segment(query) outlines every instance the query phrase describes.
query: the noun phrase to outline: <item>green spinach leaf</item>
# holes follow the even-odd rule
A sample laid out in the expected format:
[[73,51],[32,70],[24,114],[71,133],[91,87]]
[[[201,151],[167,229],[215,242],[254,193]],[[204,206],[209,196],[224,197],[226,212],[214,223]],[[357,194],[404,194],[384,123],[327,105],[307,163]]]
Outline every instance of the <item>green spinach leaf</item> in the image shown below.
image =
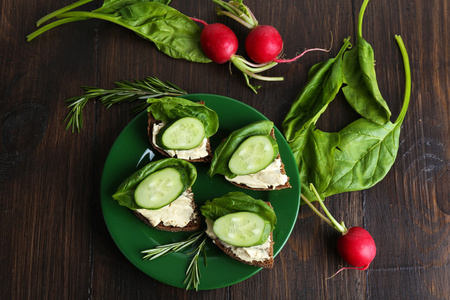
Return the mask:
[[156,2],[168,5],[170,4],[171,0],[104,0],[102,7],[99,8],[95,10],[93,10],[93,12],[98,13],[108,14],[112,14],[127,6],[138,3],[151,2]]
[[205,204],[199,208],[203,215],[207,218],[213,221],[225,215],[232,213],[244,211],[248,212],[252,212],[257,214],[271,223],[272,231],[277,223],[277,218],[273,209],[266,203],[262,200],[256,199],[242,192],[230,192],[220,198],[216,198],[211,201],[207,200]]
[[273,122],[267,120],[257,121],[250,124],[232,132],[216,149],[207,175],[212,176],[216,174],[220,174],[233,178],[237,176],[229,170],[228,163],[231,157],[241,143],[246,139],[251,136],[258,135],[269,135],[274,126]]
[[345,51],[351,46],[349,38],[344,40],[344,44],[335,58],[329,59],[323,63],[313,66],[309,74],[309,79],[306,85],[300,92],[283,121],[282,126],[285,136],[288,142],[293,141],[306,128],[311,124],[315,124],[319,118],[339,91],[343,83],[342,68],[342,58]]
[[398,146],[398,139],[400,131],[400,126],[396,126],[390,122],[382,125],[373,122],[364,118],[360,118],[347,126],[339,132],[341,139],[339,150],[335,151],[335,166],[333,172],[333,177],[329,185],[324,194],[325,197],[335,194],[345,192],[366,189],[372,186],[381,180],[387,173],[390,169],[396,157]]
[[151,174],[159,170],[169,167],[173,167],[180,171],[184,185],[188,188],[192,186],[196,180],[197,176],[197,171],[193,164],[183,160],[174,158],[167,158],[156,161],[150,163],[136,171],[122,182],[112,197],[121,205],[134,210],[140,208],[135,202],[134,195],[135,190],[141,181],[142,181]]
[[386,102],[382,96],[377,83],[375,68],[374,52],[370,44],[362,38],[362,22],[365,9],[367,2],[365,2],[361,8],[359,16],[357,41],[355,46],[344,54],[343,72],[344,80],[347,85],[342,88],[345,98],[355,111],[365,118],[370,120],[378,124],[383,124],[389,121],[391,114],[390,110]]
[[334,154],[340,142],[340,135],[337,133],[329,133],[318,130],[312,123],[309,127],[304,130],[296,139],[289,143],[291,149],[297,162],[301,186],[302,194],[309,199],[316,199],[315,194],[309,189],[309,183],[313,183],[320,195],[327,189],[329,184],[332,179],[335,166],[335,158]]
[[383,179],[393,165],[398,151],[401,126],[404,119],[410,102],[411,80],[409,60],[405,47],[401,38],[396,36],[397,42],[401,51],[404,63],[406,77],[405,88],[405,94],[402,109],[395,123],[388,122],[382,125],[375,123],[370,120],[363,118],[357,120],[340,131],[341,141],[339,145],[339,149],[335,153],[335,166],[332,179],[328,188],[324,193],[324,197],[339,193],[366,189],[374,185]]
[[[366,189],[382,180],[394,163],[398,151],[401,126],[409,105],[411,89],[411,78],[408,54],[400,36],[395,36],[402,55],[405,71],[405,93],[402,110],[394,124],[389,121],[391,113],[378,88],[374,67],[374,59],[372,47],[361,36],[362,16],[369,0],[364,0],[359,17],[359,31],[356,49],[349,50],[345,44],[336,58],[317,64],[310,69],[307,83],[298,96],[283,123],[284,132],[298,164],[303,196],[314,201],[316,197],[309,189],[310,182],[317,187],[319,196],[324,197],[344,192]],[[348,102],[362,117],[336,133],[326,133],[315,129],[315,123],[341,87]],[[343,56],[343,63],[336,59]]]
[[115,0],[107,1],[98,9],[90,12],[82,11],[73,11],[70,9],[91,1],[87,0],[82,0],[72,5],[68,6],[46,16],[38,21],[38,26],[44,22],[54,17],[58,17],[58,20],[46,25],[27,36],[27,40],[29,41],[46,31],[63,24],[95,18],[111,22],[131,30],[141,37],[154,43],[158,50],[173,58],[202,63],[212,62],[204,53],[200,45],[200,36],[201,30],[199,26],[187,16],[175,9],[167,5],[170,1],[121,0]]
[[172,97],[165,97],[161,98],[152,98],[147,100],[147,103],[152,104],[148,107],[148,111],[151,112],[155,119],[167,122],[172,122],[184,117],[195,117],[201,121],[205,128],[205,133],[207,138],[215,134],[219,127],[219,121],[217,113],[213,110],[200,103],[193,102],[187,99]]

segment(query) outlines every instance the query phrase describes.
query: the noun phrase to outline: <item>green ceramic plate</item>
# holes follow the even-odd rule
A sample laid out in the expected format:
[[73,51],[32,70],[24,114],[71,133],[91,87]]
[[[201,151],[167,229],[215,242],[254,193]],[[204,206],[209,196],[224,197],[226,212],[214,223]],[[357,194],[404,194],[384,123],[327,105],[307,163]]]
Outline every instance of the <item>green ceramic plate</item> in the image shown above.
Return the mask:
[[[101,184],[101,204],[106,224],[114,241],[127,259],[143,272],[155,279],[169,285],[184,288],[185,272],[190,261],[190,256],[185,255],[194,249],[181,253],[175,253],[150,261],[143,261],[141,251],[159,245],[183,240],[192,233],[175,233],[158,231],[146,225],[138,219],[128,208],[120,206],[111,196],[123,180],[136,170],[149,162],[148,155],[139,163],[146,150],[151,147],[147,137],[147,116],[145,112],[135,118],[123,131],[112,146],[104,167]],[[279,145],[280,153],[293,188],[282,190],[265,192],[242,189],[229,184],[220,174],[210,178],[206,174],[210,164],[204,163],[195,163],[198,173],[198,177],[193,187],[194,195],[197,205],[201,206],[206,200],[222,196],[228,192],[239,190],[245,192],[255,198],[270,201],[278,217],[278,222],[274,231],[274,252],[275,256],[280,252],[290,235],[297,218],[300,200],[300,183],[294,157],[288,145],[279,130],[275,128],[275,135]],[[229,286],[242,281],[259,272],[262,269],[244,264],[230,258],[221,252],[209,239],[206,247],[207,259],[206,267],[201,256],[200,263],[201,278],[199,288],[203,290],[219,288]],[[220,125],[218,133],[211,138],[213,150],[231,132],[252,122],[259,120],[266,119],[261,113],[241,102],[222,96],[203,94],[193,94],[183,97],[195,101],[204,100],[206,105],[218,113]],[[153,160],[162,158],[159,154]]]

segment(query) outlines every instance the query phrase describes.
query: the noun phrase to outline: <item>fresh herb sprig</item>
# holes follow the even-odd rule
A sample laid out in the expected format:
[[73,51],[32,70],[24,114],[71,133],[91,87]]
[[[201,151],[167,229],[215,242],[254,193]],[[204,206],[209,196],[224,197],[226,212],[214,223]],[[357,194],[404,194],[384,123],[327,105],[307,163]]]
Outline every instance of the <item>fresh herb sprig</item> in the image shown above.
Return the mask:
[[[194,244],[201,239],[201,237],[205,235],[205,231],[200,231],[192,235],[185,240],[168,244],[156,246],[157,247],[146,250],[140,252],[146,255],[142,256],[144,260],[152,260],[166,255],[172,253],[178,252]],[[186,284],[186,290],[193,286],[197,292],[200,281],[199,257],[202,252],[203,253],[205,264],[207,264],[205,246],[207,237],[205,236],[201,242],[193,252],[188,253],[188,255],[195,254],[191,260],[186,272],[186,277],[182,284]]]
[[148,77],[142,80],[115,82],[116,87],[109,90],[96,87],[86,86],[81,86],[86,91],[84,95],[73,97],[65,101],[70,109],[70,111],[65,119],[66,125],[66,130],[71,128],[72,132],[81,130],[83,126],[83,120],[82,111],[87,102],[92,99],[99,99],[102,104],[108,109],[113,105],[128,102],[138,101],[141,102],[130,110],[133,115],[145,110],[149,104],[145,101],[149,98],[156,98],[166,96],[178,96],[187,94],[187,92],[175,85],[169,82],[164,82],[155,77]]
[[207,237],[205,237],[200,244],[193,252],[192,252],[188,254],[192,254],[195,253],[190,263],[186,272],[186,277],[183,283],[186,284],[186,290],[187,290],[192,286],[194,287],[197,292],[198,290],[198,286],[200,282],[200,272],[198,258],[199,260],[200,253],[203,253],[204,260],[205,262],[205,266],[207,265],[206,254],[205,246]]

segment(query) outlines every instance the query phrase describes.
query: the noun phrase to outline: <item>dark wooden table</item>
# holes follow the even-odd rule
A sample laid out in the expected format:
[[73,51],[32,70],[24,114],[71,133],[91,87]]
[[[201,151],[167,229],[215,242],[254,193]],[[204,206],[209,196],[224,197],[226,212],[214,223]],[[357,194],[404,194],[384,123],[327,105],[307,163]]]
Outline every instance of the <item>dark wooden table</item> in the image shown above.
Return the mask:
[[[362,1],[319,0],[311,1],[246,1],[262,24],[270,24],[278,28],[285,40],[284,53],[289,56],[310,47],[328,47],[332,30],[334,41],[331,53],[314,52],[294,63],[277,66],[266,74],[286,77],[283,82],[263,84],[258,94],[251,93],[238,71],[225,65],[195,63],[173,59],[159,52],[154,45],[123,28],[104,21],[92,20],[68,24],[52,30],[28,43],[24,37],[35,30],[35,22],[45,14],[70,4],[72,0],[48,1],[1,0],[0,26],[0,288],[3,299],[450,299],[449,212],[449,108],[450,64],[449,3],[445,0],[371,0],[366,11],[363,28],[364,36],[374,49],[379,87],[393,113],[393,121],[400,111],[404,92],[403,62],[393,35],[401,34],[410,57],[413,83],[410,107],[402,127],[399,152],[393,167],[382,181],[368,190],[337,195],[325,199],[331,214],[349,226],[363,226],[371,232],[377,244],[377,256],[367,271],[345,271],[327,280],[343,262],[335,250],[336,232],[302,205],[292,235],[275,261],[274,269],[261,271],[251,278],[229,287],[207,291],[187,291],[160,283],[140,271],[130,263],[113,242],[103,219],[99,193],[102,170],[111,145],[132,118],[129,114],[132,104],[117,105],[107,110],[95,100],[84,107],[84,129],[77,134],[65,130],[64,119],[68,111],[64,100],[83,93],[82,85],[112,88],[115,81],[139,79],[152,76],[174,83],[190,93],[205,93],[223,95],[242,101],[260,111],[279,127],[299,91],[306,82],[308,69],[315,63],[335,56],[347,36],[355,37],[356,21]],[[231,20],[215,15],[213,1],[172,1],[171,6],[187,15],[203,19],[209,23],[222,22],[230,26],[240,38],[241,45],[247,30]],[[339,95],[316,125],[323,130],[339,130],[356,117]],[[101,6],[101,0],[82,7],[89,10]]]

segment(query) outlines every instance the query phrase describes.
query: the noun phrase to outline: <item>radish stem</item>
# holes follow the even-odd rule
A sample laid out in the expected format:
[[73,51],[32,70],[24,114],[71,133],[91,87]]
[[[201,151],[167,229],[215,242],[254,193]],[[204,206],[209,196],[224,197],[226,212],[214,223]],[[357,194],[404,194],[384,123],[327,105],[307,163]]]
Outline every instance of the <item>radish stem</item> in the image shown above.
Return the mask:
[[243,57],[239,56],[235,56],[231,59],[233,60],[234,59],[247,65],[246,69],[254,73],[259,73],[272,68],[273,66],[274,68],[277,64],[278,63],[274,62],[263,64],[254,64],[244,59]]
[[[262,76],[257,74],[255,74],[265,70],[264,68],[252,68],[247,65],[242,61],[244,60],[238,57],[240,56],[232,56],[231,60],[234,66],[242,72],[253,78],[264,81],[282,81],[285,79],[282,77],[272,77]],[[272,67],[275,66],[274,64],[273,66],[267,67],[265,68],[267,69]]]
[[209,25],[208,24],[208,23],[200,19],[192,17],[189,17],[192,21],[200,23],[205,26]]
[[235,1],[225,2],[221,0],[213,0],[213,2],[226,10],[222,10],[219,8],[216,9],[217,15],[222,15],[227,16],[238,22],[248,28],[252,29],[258,26],[258,22],[253,14],[248,7],[242,4]]
[[325,216],[318,210],[314,207],[310,201],[302,194],[301,193],[301,197],[310,208],[324,221],[328,224],[333,227],[333,223]]
[[334,228],[343,234],[347,233],[347,229],[342,221],[341,225],[337,222],[328,210],[324,204],[323,201],[315,188],[313,184],[310,184],[310,187],[316,196],[319,202],[319,203],[327,216],[332,223]]

